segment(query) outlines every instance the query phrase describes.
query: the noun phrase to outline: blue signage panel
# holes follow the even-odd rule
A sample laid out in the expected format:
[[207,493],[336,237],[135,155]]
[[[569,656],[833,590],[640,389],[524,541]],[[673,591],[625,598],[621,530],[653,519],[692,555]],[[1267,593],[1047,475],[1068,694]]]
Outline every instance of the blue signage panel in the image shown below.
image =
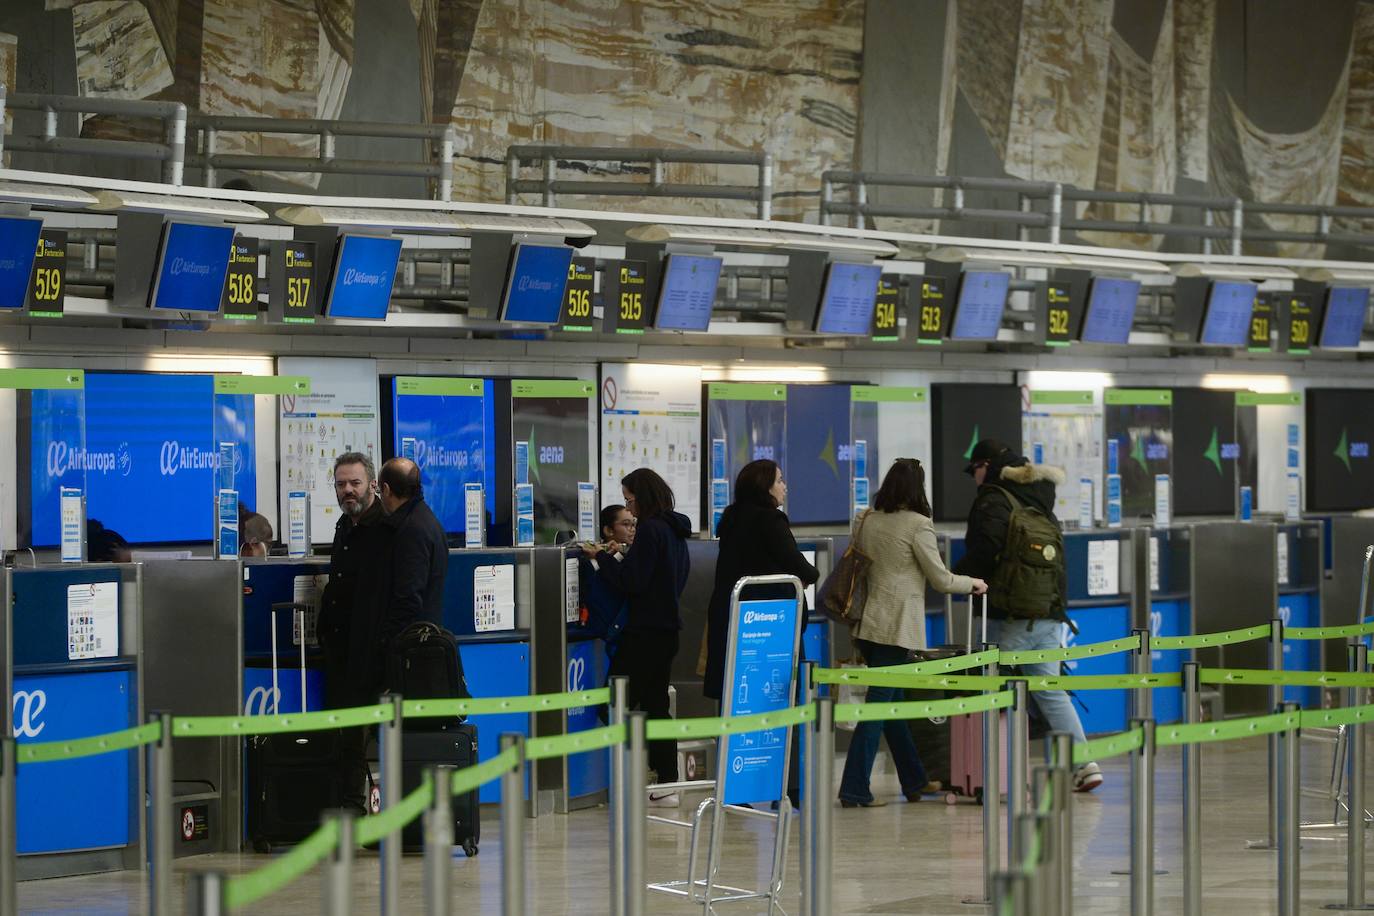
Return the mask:
[[1332,288],[1329,292],[1318,345],[1327,348],[1355,348],[1359,345],[1365,321],[1370,293],[1369,288]]
[[1090,289],[1080,339],[1084,342],[1111,344],[1127,344],[1141,284],[1136,280],[1102,277],[1094,278]]
[[[19,766],[17,782],[18,849],[21,854],[125,846],[133,840],[130,804],[137,772],[130,752],[117,752],[72,760]],[[125,670],[15,677],[12,698],[16,742],[20,744],[87,737],[129,728],[134,725],[133,671]]]
[[1257,288],[1253,283],[1225,281],[1214,281],[1210,289],[1204,322],[1200,337],[1200,343],[1221,346],[1243,346],[1247,343],[1254,300]]
[[493,382],[484,379],[481,396],[398,394],[393,379],[394,446],[398,454],[404,454],[403,444],[408,440],[413,441],[413,459],[419,467],[425,499],[448,533],[465,532],[465,485],[472,483],[481,484],[488,497],[496,492],[495,465],[485,459],[494,434]]
[[[528,643],[519,642],[460,643],[459,650],[467,682],[474,698],[529,695],[530,690],[530,653]],[[469,719],[478,730],[478,758],[484,762],[500,754],[499,742],[501,733],[514,732],[529,735],[530,715],[522,713],[472,715]],[[484,804],[501,802],[501,780],[493,780],[479,788],[479,801]],[[525,790],[528,795],[528,776]]]
[[170,222],[165,227],[161,252],[149,303],[155,309],[212,314],[219,312],[235,233],[233,227]]
[[[1188,631],[1188,601],[1157,601],[1152,603],[1150,615],[1150,638],[1192,635]],[[1152,706],[1155,719],[1162,724],[1180,721],[1182,716],[1182,698],[1180,689],[1172,686],[1152,689]],[[1188,659],[1187,650],[1152,650],[1151,655],[1151,671],[1158,673],[1175,673],[1181,671],[1182,662]]]
[[993,340],[997,337],[1008,294],[1010,277],[1008,273],[993,271],[965,271],[962,277],[950,338],[957,340]]
[[340,240],[325,304],[325,317],[385,320],[388,310],[402,243],[402,239],[359,235],[344,235]]
[[[603,641],[599,639],[588,639],[568,644],[567,690],[573,692],[596,689],[606,684],[608,664]],[[597,752],[574,754],[567,759],[569,797],[575,798],[606,790],[609,784],[609,752]],[[586,731],[600,727],[599,706],[585,706],[567,709],[567,733]]]
[[[1078,629],[1076,636],[1066,624],[1063,628],[1067,646],[1084,645],[1118,639],[1130,633],[1129,610],[1123,604],[1102,607],[1072,608],[1067,613]],[[1126,728],[1128,713],[1128,692],[1124,690],[1078,692],[1075,701],[1085,733],[1096,734],[1121,731]],[[1065,673],[1073,675],[1116,675],[1129,673],[1127,653],[1073,660],[1065,663]]]
[[723,261],[720,257],[672,254],[666,259],[654,325],[657,329],[705,332],[708,328]]
[[243,502],[252,509],[256,492],[256,453],[253,395],[214,395],[212,376],[151,373],[87,373],[84,395],[85,439],[82,443],[79,403],[83,392],[38,390],[31,393],[32,417],[30,436],[31,531],[33,547],[58,544],[58,489],[84,470],[87,493],[87,515],[134,543],[212,541],[214,528],[213,493],[221,440],[234,442],[235,480]]
[[0,309],[22,309],[25,303],[42,224],[42,219],[14,218],[0,218]]
[[[729,708],[729,715],[744,715],[783,710],[791,705],[792,678],[797,664],[798,603],[793,599],[740,601],[738,614],[732,621],[733,632]],[[788,741],[787,728],[777,729],[729,736],[724,758],[724,804],[739,804],[780,799],[786,790],[784,764]]]
[[557,323],[561,312],[573,250],[567,247],[539,245],[519,244],[514,247],[511,266],[503,299],[500,320],[550,325]]
[[[1278,613],[1284,627],[1300,627],[1319,626],[1318,599],[1316,593],[1294,593],[1279,595]],[[1320,652],[1322,642],[1314,640],[1285,640],[1283,644],[1283,669],[1291,671],[1313,671],[1321,669]],[[1297,702],[1305,708],[1321,708],[1321,688],[1285,686],[1283,700],[1290,702]]]
[[882,269],[880,265],[837,262],[830,265],[818,310],[815,330],[820,333],[859,336],[870,336],[878,285]]

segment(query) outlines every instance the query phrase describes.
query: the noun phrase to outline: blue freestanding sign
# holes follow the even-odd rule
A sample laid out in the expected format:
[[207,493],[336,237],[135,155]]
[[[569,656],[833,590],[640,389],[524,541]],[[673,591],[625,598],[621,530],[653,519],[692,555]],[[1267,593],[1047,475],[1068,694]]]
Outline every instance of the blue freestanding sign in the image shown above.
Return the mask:
[[[794,599],[739,601],[732,617],[728,676],[727,717],[785,710],[792,704],[800,621],[800,600]],[[784,796],[789,742],[786,727],[729,736],[721,762],[722,800],[725,805],[777,800]]]

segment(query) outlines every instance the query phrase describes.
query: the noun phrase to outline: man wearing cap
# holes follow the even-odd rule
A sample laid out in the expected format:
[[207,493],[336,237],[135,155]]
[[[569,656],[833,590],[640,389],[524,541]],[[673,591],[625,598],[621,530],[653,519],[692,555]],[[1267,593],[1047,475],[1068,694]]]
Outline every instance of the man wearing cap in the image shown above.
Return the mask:
[[[1007,652],[1061,647],[1067,607],[1067,579],[1062,555],[1051,557],[1052,545],[1042,549],[1043,559],[1058,563],[1058,588],[1049,580],[1045,591],[1058,592],[1045,598],[1042,606],[1009,610],[993,584],[999,567],[1013,561],[1005,555],[1014,507],[1039,511],[1058,529],[1060,524],[1054,515],[1055,489],[1066,480],[1062,469],[1033,464],[999,440],[985,439],[974,445],[966,471],[979,487],[969,514],[965,539],[966,552],[953,571],[987,580],[991,584],[987,596],[989,641]],[[1065,691],[1038,691],[1032,695],[1052,730],[1070,733],[1075,743],[1086,741],[1082,725],[1071,700]],[[1095,761],[1080,766],[1074,773],[1075,791],[1086,792],[1097,788],[1104,779]],[[1029,676],[1058,676],[1059,662],[1020,665],[1021,672]]]

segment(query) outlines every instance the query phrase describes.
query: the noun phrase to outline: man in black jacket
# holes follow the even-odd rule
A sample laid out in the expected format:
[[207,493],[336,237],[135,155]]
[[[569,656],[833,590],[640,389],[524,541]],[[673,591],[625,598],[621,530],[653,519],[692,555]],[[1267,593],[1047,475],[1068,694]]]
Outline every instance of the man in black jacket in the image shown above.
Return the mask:
[[[1040,510],[1058,525],[1054,512],[1056,486],[1065,482],[1064,472],[1058,468],[1034,465],[1000,441],[988,438],[975,444],[965,471],[972,476],[979,488],[969,514],[965,539],[966,552],[956,565],[955,572],[992,581],[1003,556],[1013,509],[1008,493],[1024,507]],[[987,593],[989,641],[1007,652],[1061,647],[1067,604],[1067,576],[1061,563],[1058,601],[1032,618],[1013,617],[999,604],[996,590]],[[1071,699],[1064,691],[1042,691],[1032,695],[1053,730],[1071,733],[1076,744],[1085,740],[1084,731]],[[1077,768],[1074,775],[1075,791],[1092,791],[1103,782],[1099,766],[1092,761]],[[1020,665],[1021,672],[1029,676],[1051,676],[1060,674],[1058,662]]]
[[384,652],[391,641],[407,627],[421,620],[442,625],[444,582],[449,558],[444,528],[423,498],[419,468],[407,458],[394,458],[384,463],[379,477],[380,498],[387,513],[385,523],[393,530],[392,591],[383,613],[378,634],[378,647]]

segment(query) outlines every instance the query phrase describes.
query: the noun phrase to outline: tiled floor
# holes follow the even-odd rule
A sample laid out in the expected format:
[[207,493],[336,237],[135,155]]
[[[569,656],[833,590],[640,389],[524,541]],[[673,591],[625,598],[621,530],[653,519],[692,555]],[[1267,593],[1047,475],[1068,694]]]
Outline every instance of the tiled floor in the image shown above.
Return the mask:
[[[882,809],[834,810],[834,912],[846,914],[967,914],[987,911],[960,901],[979,892],[981,879],[981,815],[979,806],[929,800],[917,805],[900,803],[894,778],[883,775],[874,786],[895,802]],[[1275,852],[1246,849],[1246,841],[1263,835],[1266,821],[1265,754],[1261,739],[1209,746],[1204,755],[1204,910],[1258,916],[1276,912]],[[527,821],[528,896],[531,913],[596,913],[607,912],[607,820],[605,808]],[[1112,872],[1127,866],[1128,790],[1124,757],[1104,765],[1108,781],[1096,794],[1076,797],[1074,831],[1076,861],[1075,908],[1077,913],[1128,913],[1128,878]],[[144,896],[139,873],[26,882],[19,890],[23,913],[131,914],[143,912]],[[1179,753],[1173,749],[1160,752],[1156,810],[1157,867],[1168,872],[1156,878],[1156,913],[1181,913]],[[501,881],[499,819],[495,808],[484,812],[482,853],[471,861],[458,854],[453,865],[453,914],[499,914]],[[1344,899],[1345,849],[1343,833],[1318,831],[1305,835],[1301,856],[1303,912],[1318,913],[1321,904]],[[722,881],[759,882],[767,871],[771,827],[743,818],[727,830]],[[687,833],[652,824],[648,829],[647,876],[663,881],[686,873]],[[312,873],[276,896],[244,912],[298,916],[320,912],[319,876]],[[378,871],[376,855],[362,854],[354,882],[353,913],[377,912]],[[189,870],[213,867],[233,872],[260,867],[266,856],[224,855],[178,861],[179,882]],[[1304,786],[1322,787],[1330,771],[1330,745],[1308,744],[1304,752]],[[405,913],[423,913],[420,860],[407,858],[403,868]],[[652,893],[646,906],[649,913],[700,913],[700,907]],[[797,913],[795,833],[783,908]],[[1330,820],[1330,804],[1306,796],[1302,809],[1306,821]],[[750,902],[719,906],[721,913],[753,913],[763,909]]]

